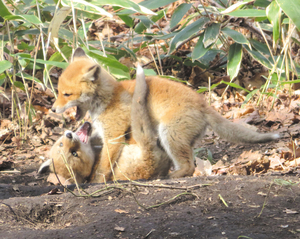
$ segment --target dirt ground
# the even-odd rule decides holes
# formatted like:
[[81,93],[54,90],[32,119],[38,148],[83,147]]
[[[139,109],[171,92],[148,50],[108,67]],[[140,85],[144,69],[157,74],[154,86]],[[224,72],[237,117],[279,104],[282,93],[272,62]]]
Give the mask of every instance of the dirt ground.
[[[300,192],[297,168],[288,172],[279,171],[269,172],[252,176],[205,176],[168,180],[111,183],[106,185],[100,184],[90,184],[82,185],[83,190],[78,191],[74,185],[69,186],[71,192],[67,192],[62,186],[54,186],[46,182],[47,176],[40,176],[36,173],[41,161],[35,158],[25,162],[21,157],[15,164],[15,173],[3,171],[0,175],[0,238],[139,238],[214,238],[218,239],[231,238],[300,238],[299,214]],[[279,148],[282,142],[288,140],[288,136],[283,133],[283,138],[279,142],[262,145],[240,146],[234,145],[221,140],[213,144],[207,139],[202,140],[202,144],[212,152],[215,159],[228,155],[233,159],[250,148],[254,151],[264,152],[270,149]]]

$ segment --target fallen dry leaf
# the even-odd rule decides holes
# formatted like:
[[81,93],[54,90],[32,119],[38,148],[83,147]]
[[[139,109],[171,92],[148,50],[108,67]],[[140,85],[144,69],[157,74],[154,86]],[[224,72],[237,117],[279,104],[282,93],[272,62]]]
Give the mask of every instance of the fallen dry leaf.
[[126,231],[125,230],[125,228],[124,227],[116,226],[115,225],[114,230],[122,232]]
[[300,156],[300,148],[296,142],[293,141],[287,145],[290,150],[295,158],[299,158]]
[[262,158],[262,154],[258,151],[252,152],[252,150],[248,151],[244,151],[239,157],[236,162],[240,162],[243,163],[251,161],[255,161]]
[[126,211],[121,209],[115,209],[115,212],[123,214],[122,213],[128,214],[126,213],[130,213]]
[[298,214],[298,212],[294,210],[288,209],[284,209],[286,210],[282,211],[288,214]]

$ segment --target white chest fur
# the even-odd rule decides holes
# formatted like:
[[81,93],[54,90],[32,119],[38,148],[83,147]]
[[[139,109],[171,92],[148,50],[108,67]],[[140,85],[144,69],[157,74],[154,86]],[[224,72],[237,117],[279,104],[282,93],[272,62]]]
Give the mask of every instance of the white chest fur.
[[100,136],[103,140],[104,138],[104,129],[101,122],[97,119],[95,119],[92,124],[93,126],[94,133],[96,132],[98,136]]

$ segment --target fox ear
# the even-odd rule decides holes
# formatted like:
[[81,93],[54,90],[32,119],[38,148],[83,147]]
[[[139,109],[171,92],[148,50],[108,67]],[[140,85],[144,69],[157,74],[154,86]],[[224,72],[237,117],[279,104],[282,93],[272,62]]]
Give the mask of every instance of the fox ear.
[[50,159],[46,160],[48,161],[43,162],[38,171],[38,174],[43,174],[49,171],[51,163],[52,163],[52,160]]
[[94,81],[98,79],[101,71],[101,69],[99,65],[95,65],[91,67],[90,67],[87,72],[83,75],[83,77],[85,80]]
[[86,57],[86,54],[82,48],[78,47],[75,51],[72,57],[72,61],[74,61],[75,58],[82,57]]

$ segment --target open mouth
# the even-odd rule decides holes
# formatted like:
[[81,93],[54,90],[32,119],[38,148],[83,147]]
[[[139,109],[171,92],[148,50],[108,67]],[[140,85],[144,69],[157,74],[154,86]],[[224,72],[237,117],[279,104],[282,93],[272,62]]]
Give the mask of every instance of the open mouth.
[[82,117],[82,109],[81,111],[80,107],[76,106],[76,113],[75,117],[76,121],[79,121]]
[[89,137],[92,129],[91,124],[89,122],[85,122],[81,127],[76,133],[81,141],[82,142],[85,144],[89,143],[88,142]]

